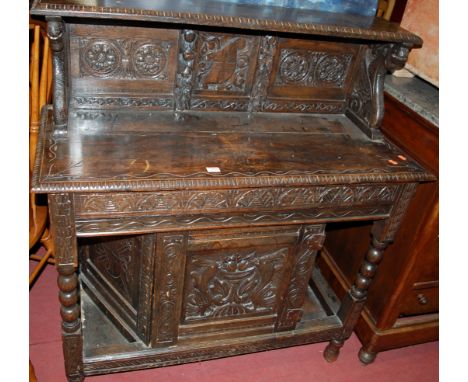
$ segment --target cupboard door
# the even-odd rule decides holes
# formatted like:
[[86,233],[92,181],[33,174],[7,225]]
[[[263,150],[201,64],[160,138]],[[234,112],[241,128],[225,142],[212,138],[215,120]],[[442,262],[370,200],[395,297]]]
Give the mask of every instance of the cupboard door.
[[230,229],[190,232],[188,236],[178,336],[180,340],[189,340],[193,338],[204,339],[245,335],[251,335],[287,329],[293,329],[302,316],[301,312],[316,251],[310,243],[311,238],[321,238],[323,234],[323,226],[291,226],[287,227],[266,227]]

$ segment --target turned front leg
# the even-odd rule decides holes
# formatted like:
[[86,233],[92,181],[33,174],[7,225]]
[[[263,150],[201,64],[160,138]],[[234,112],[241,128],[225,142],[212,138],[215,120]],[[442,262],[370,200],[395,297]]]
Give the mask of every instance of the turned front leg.
[[79,300],[78,277],[74,265],[57,266],[58,272],[59,299],[61,304],[60,312],[62,319],[62,341],[65,364],[65,368],[67,376],[69,382],[74,382],[83,381],[82,364],[82,337]]
[[354,283],[343,300],[340,308],[338,314],[343,324],[343,329],[341,333],[329,343],[325,350],[324,355],[325,359],[329,362],[335,361],[339,355],[340,349],[343,345],[345,340],[349,338],[364,306],[367,296],[367,291],[376,272],[378,265],[382,259],[384,250],[388,245],[388,243],[378,241],[374,239],[367,253]]
[[49,195],[49,210],[51,225],[51,231],[54,243],[56,266],[58,273],[59,298],[61,306],[60,309],[62,320],[62,337],[65,366],[67,377],[70,382],[77,382],[83,380],[82,341],[82,329],[81,325],[79,291],[79,284],[77,272],[78,267],[77,244],[74,214],[73,199],[71,194],[63,193],[65,194],[53,194]]
[[[344,298],[338,312],[338,316],[341,320],[343,324],[343,330],[329,343],[324,352],[324,356],[327,361],[332,362],[336,360],[343,345],[345,340],[349,338],[358,320],[367,298],[367,292],[377,270],[378,266],[382,259],[384,251],[393,240],[402,221],[410,201],[416,189],[417,184],[411,183],[402,186],[388,218],[383,220],[374,222],[372,230],[372,242],[358,273],[355,281]],[[362,362],[366,364],[370,363],[375,359],[375,355],[366,351],[362,348],[359,356]]]

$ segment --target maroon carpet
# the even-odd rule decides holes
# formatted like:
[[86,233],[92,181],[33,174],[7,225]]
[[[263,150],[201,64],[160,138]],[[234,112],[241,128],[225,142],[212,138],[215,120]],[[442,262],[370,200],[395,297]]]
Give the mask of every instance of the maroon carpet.
[[[249,382],[303,382],[326,382],[330,381],[345,382],[359,381],[394,382],[425,382],[438,381],[438,342],[434,342],[380,353],[375,363],[363,367],[356,356],[360,347],[359,339],[354,335],[345,344],[337,361],[330,365],[321,357],[326,343],[314,344],[190,364],[86,378],[90,382],[141,382],[150,381],[173,382],[232,382],[236,381]],[[66,381],[64,371],[60,332],[60,318],[56,282],[56,273],[53,266],[48,265],[30,292],[30,356],[39,382],[59,382]],[[32,267],[37,263],[31,262]]]

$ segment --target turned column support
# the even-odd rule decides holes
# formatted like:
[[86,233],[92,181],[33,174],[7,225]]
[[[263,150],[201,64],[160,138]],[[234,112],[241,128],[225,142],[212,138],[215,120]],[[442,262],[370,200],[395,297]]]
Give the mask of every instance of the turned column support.
[[[416,190],[417,184],[411,183],[402,186],[398,197],[391,211],[390,216],[386,219],[374,222],[372,230],[372,241],[359,270],[354,283],[349,290],[343,299],[339,310],[337,314],[343,324],[343,329],[336,337],[331,340],[324,352],[324,357],[328,362],[332,362],[336,360],[343,345],[345,340],[350,337],[359,318],[367,298],[368,290],[376,273],[379,264],[382,260],[384,251],[393,240],[402,221],[410,201]],[[362,349],[360,350],[359,357],[363,363],[367,364],[372,362],[376,357]]]
[[54,129],[54,134],[59,136],[67,134],[67,115],[68,111],[67,98],[67,70],[65,56],[66,58],[65,52],[66,48],[65,43],[65,25],[60,17],[51,16],[46,18],[47,22],[47,32],[52,52],[53,78],[53,113],[55,126]]

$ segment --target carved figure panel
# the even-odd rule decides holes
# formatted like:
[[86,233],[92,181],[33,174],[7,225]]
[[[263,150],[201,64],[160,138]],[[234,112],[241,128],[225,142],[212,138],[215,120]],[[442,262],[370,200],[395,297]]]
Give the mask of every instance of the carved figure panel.
[[168,68],[169,52],[173,47],[173,43],[168,41],[164,41],[149,39],[132,39],[128,38],[122,39],[75,37],[79,46],[80,76],[85,77],[111,78],[118,79],[137,79],[168,80]]
[[184,311],[185,321],[223,317],[240,317],[247,314],[273,312],[277,301],[277,293],[286,265],[289,249],[287,247],[272,250],[270,249],[263,250],[259,248],[255,250],[249,248],[218,252],[199,254],[193,254],[188,261],[187,268],[187,282]]
[[337,53],[292,49],[282,49],[280,52],[280,61],[278,67],[278,71],[275,78],[275,86],[294,86],[319,87],[342,88],[348,75],[350,64],[353,57],[351,53]]
[[258,43],[258,38],[247,36],[214,34],[199,32],[198,51],[198,61],[196,67],[195,84],[194,89],[200,91],[206,90],[215,91],[221,91],[243,95],[247,95],[250,92],[256,60],[256,54]]

